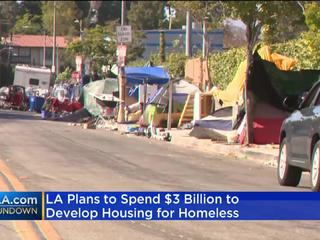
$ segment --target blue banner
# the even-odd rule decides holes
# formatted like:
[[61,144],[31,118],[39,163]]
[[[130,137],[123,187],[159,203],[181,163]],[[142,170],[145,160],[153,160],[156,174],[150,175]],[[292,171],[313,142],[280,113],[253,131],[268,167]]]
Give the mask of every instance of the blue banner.
[[320,220],[320,193],[306,192],[43,192],[0,192],[0,220],[39,220],[43,219],[52,220],[219,220]]
[[41,192],[0,192],[0,220],[42,220],[42,214],[44,209],[42,208],[43,204],[42,200],[44,200]]
[[52,220],[220,220],[320,220],[320,193],[304,192],[45,192],[45,219]]

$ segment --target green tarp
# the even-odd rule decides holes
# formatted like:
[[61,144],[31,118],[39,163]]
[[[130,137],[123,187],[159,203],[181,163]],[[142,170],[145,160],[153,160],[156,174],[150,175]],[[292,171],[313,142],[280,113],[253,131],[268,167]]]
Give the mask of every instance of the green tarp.
[[285,71],[278,69],[274,63],[262,60],[258,54],[254,54],[254,60],[253,67],[248,84],[248,88],[254,95],[258,100],[262,100],[269,103],[274,106],[278,108],[283,109],[283,100],[288,96],[295,96],[300,95],[304,92],[309,90],[316,81],[320,80],[320,71],[318,70]]

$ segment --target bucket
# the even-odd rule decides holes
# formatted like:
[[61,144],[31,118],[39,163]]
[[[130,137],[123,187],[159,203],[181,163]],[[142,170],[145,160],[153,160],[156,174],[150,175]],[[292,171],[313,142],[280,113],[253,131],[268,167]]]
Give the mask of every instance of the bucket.
[[39,113],[40,113],[43,105],[45,101],[46,100],[42,97],[35,97],[35,99],[34,110]]
[[34,111],[35,107],[35,101],[36,97],[34,96],[30,96],[29,99],[29,111],[32,112]]
[[41,110],[41,118],[44,119],[46,118],[46,111],[45,110]]
[[41,110],[41,117],[42,119],[46,119],[50,118],[51,114],[51,112],[45,110]]

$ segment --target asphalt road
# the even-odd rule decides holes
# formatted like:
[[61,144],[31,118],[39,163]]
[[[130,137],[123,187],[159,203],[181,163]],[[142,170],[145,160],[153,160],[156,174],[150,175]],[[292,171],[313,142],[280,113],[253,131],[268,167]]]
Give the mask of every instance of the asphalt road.
[[[114,190],[121,191],[139,190],[150,191],[164,190],[181,191],[189,190],[193,191],[239,191],[243,190],[264,191],[309,191],[308,175],[304,176],[299,188],[286,188],[278,186],[275,169],[242,160],[218,156],[202,154],[191,149],[178,148],[169,143],[151,141],[144,138],[122,136],[118,134],[102,130],[87,130],[69,126],[65,123],[41,120],[33,114],[10,111],[0,111],[0,158],[7,166],[28,191],[110,191]],[[62,239],[86,240],[105,239],[241,239],[247,240],[252,239],[291,239],[318,239],[319,221],[234,221],[230,222],[208,221],[181,221],[163,222],[125,221],[120,222],[96,221],[51,221],[50,223]],[[0,226],[0,239],[20,239],[19,228],[11,222],[1,221]]]

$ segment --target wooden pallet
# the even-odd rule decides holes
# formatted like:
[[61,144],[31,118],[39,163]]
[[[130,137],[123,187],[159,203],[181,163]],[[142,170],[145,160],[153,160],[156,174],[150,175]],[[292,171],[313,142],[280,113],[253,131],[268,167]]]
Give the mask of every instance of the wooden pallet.
[[194,95],[189,94],[186,101],[178,123],[178,128],[179,128],[185,123],[191,122],[193,119],[194,100]]

